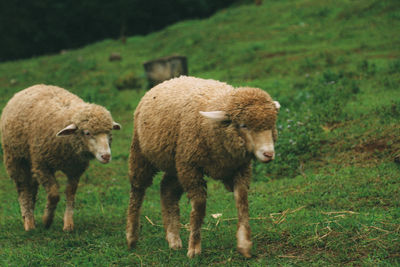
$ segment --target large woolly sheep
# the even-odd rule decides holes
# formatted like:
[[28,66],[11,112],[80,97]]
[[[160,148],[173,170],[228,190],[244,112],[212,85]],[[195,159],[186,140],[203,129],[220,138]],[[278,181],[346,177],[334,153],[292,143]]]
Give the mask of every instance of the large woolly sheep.
[[161,200],[163,223],[170,248],[175,249],[183,247],[179,234],[179,200],[183,192],[186,192],[192,207],[190,218],[190,233],[187,256],[191,258],[201,252],[200,229],[205,214],[206,204],[206,182],[202,176],[207,175],[222,182],[229,191],[233,191],[238,213],[237,248],[245,257],[250,257],[251,246],[248,207],[248,191],[251,175],[251,159],[255,158],[264,163],[270,162],[274,157],[274,142],[277,137],[275,125],[279,106],[279,102],[274,102],[266,92],[256,88],[234,88],[227,84],[217,81],[181,76],[158,85],[145,94],[137,108],[134,117],[134,133],[130,152],[129,171],[131,187],[127,221],[127,240],[129,248],[135,246],[139,236],[139,215],[146,188],[152,184],[153,175],[159,170],[165,171],[161,185]]
[[59,187],[54,175],[55,171],[60,170],[65,173],[68,178],[66,190],[66,209],[64,217],[64,230],[68,231],[73,230],[73,211],[75,195],[80,177],[88,166],[90,159],[94,157],[102,163],[108,163],[111,159],[111,129],[120,129],[120,125],[114,122],[109,111],[98,105],[86,103],[75,95],[59,87],[43,85],[36,85],[16,93],[8,102],[1,115],[1,122],[2,142],[5,166],[9,175],[16,184],[21,211],[24,222],[25,231],[35,228],[34,209],[37,192],[39,184],[43,185],[47,193],[47,202],[43,217],[43,222],[46,228],[51,225],[59,198]]

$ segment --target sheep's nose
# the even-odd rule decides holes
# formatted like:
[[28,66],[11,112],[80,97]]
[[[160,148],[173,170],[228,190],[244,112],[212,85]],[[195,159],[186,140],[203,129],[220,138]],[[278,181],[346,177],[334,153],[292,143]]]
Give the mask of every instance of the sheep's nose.
[[266,157],[268,161],[272,160],[274,155],[274,153],[272,152],[265,152],[263,153],[264,157]]
[[105,154],[101,155],[101,158],[105,161],[109,161],[111,157],[111,155],[109,154]]

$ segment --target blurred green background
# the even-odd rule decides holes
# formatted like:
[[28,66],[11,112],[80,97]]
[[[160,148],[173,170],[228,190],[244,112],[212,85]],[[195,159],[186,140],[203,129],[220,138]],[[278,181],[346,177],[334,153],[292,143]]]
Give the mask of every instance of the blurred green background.
[[[61,198],[54,223],[49,230],[44,230],[40,220],[45,200],[44,189],[40,191],[36,210],[37,230],[24,233],[14,184],[0,165],[0,264],[7,266],[126,266],[134,265],[179,266],[311,266],[395,266],[400,264],[400,198],[400,120],[400,6],[398,1],[348,1],[284,0],[279,1],[263,1],[262,5],[255,5],[253,1],[242,2],[221,9],[209,18],[185,20],[145,35],[127,35],[126,41],[110,38],[62,53],[0,63],[0,109],[18,91],[37,83],[54,84],[65,88],[88,101],[104,105],[123,126],[122,131],[114,134],[112,163],[104,166],[94,162],[83,176],[78,190],[75,218],[76,230],[72,233],[62,233],[62,226],[65,198]],[[269,165],[253,163],[253,179],[249,197],[254,257],[248,260],[241,257],[235,250],[236,212],[232,195],[220,184],[209,179],[207,213],[203,227],[203,254],[190,262],[186,257],[186,248],[171,252],[164,238],[159,199],[159,179],[148,189],[143,207],[141,237],[136,250],[128,251],[125,242],[125,222],[130,188],[127,173],[127,162],[132,133],[134,109],[148,88],[142,62],[174,54],[187,55],[190,75],[224,81],[236,86],[260,87],[281,103],[278,125],[279,137],[276,147],[277,159]],[[187,246],[190,206],[185,195],[181,201],[182,241]],[[120,53],[122,60],[109,62],[110,53]],[[61,188],[65,188],[65,177],[58,173]],[[223,213],[219,221],[210,216],[215,213]],[[124,90],[117,89],[123,83]]]

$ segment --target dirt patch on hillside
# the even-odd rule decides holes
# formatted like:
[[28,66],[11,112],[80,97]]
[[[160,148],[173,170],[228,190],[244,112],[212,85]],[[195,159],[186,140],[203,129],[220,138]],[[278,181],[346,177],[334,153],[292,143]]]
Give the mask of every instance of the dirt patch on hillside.
[[[339,125],[332,131],[340,131],[341,134],[336,135],[325,143],[322,146],[320,158],[321,162],[339,164],[346,166],[350,165],[363,166],[372,166],[384,162],[393,162],[400,163],[400,125],[387,125],[383,126],[379,129],[366,128],[364,133],[353,133],[354,129],[358,128],[357,122],[351,122]],[[362,130],[363,125],[359,125]]]

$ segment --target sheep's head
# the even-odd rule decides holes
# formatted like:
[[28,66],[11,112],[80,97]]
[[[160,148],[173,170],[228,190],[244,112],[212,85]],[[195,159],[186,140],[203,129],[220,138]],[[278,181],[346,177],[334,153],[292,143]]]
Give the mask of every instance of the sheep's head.
[[105,164],[111,161],[111,145],[112,139],[111,130],[121,130],[121,125],[113,121],[110,113],[105,108],[92,104],[87,106],[73,116],[72,121],[69,125],[59,131],[56,135],[57,137],[68,136],[73,136],[79,140],[80,150],[89,152],[99,161],[104,164]]
[[237,146],[239,142],[245,148],[247,153],[251,153],[260,161],[264,163],[269,162],[275,158],[274,143],[277,139],[276,122],[277,116],[280,106],[277,101],[273,101],[267,93],[257,88],[239,88],[234,90],[230,96],[225,99],[225,103],[221,104],[221,109],[205,112],[201,111],[200,114],[204,117],[216,123],[219,127],[223,129],[227,139],[231,139],[229,146]]

